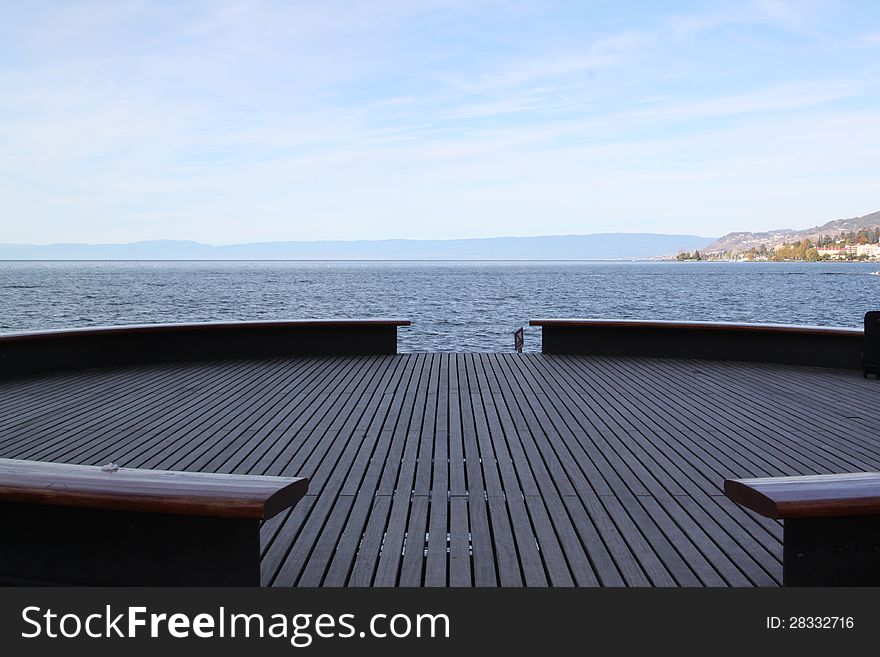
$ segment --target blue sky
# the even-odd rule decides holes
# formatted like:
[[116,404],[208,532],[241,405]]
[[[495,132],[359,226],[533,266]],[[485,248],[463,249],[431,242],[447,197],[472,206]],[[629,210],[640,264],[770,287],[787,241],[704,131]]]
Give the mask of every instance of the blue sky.
[[111,242],[166,238],[222,243],[295,239],[437,238],[606,232],[656,232],[719,235],[732,230],[807,226],[880,209],[880,2],[766,0],[721,2],[399,0],[279,2],[249,0],[64,2],[60,0],[0,1],[0,242]]

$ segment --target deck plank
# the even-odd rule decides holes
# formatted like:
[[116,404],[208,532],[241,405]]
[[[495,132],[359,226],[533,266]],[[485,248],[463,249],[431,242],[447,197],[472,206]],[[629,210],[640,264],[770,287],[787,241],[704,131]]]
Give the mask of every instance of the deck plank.
[[781,524],[739,508],[720,493],[724,478],[880,470],[880,431],[864,409],[873,408],[880,386],[855,372],[795,366],[668,359],[496,354],[420,354],[378,356],[276,358],[148,365],[36,375],[0,381],[0,457],[183,470],[308,476],[311,490],[296,508],[265,523],[261,530],[263,584],[279,586],[775,586],[781,584]]

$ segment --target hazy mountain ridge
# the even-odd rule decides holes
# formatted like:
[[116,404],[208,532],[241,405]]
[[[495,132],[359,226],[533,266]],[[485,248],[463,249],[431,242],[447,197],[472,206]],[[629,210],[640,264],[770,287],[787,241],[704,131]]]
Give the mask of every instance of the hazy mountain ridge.
[[703,252],[710,254],[728,252],[743,252],[753,248],[759,248],[763,243],[768,249],[783,244],[808,239],[814,240],[824,235],[835,236],[842,233],[880,226],[880,211],[863,216],[829,221],[823,225],[801,230],[787,229],[780,229],[763,232],[755,232],[743,231],[729,233],[706,247]]
[[673,235],[649,233],[597,233],[585,235],[480,238],[440,240],[415,240],[303,241],[264,242],[216,246],[198,242],[182,240],[156,240],[122,244],[84,244],[66,243],[42,245],[20,244],[0,244],[0,260],[250,260],[297,260],[379,260],[412,259],[418,260],[539,259],[609,260],[658,258],[686,250],[702,249],[716,239],[690,235]]

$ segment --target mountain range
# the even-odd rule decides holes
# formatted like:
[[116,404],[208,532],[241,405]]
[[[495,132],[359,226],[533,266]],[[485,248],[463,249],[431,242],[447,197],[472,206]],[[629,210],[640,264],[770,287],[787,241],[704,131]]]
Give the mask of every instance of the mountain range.
[[711,237],[646,233],[600,233],[583,235],[426,240],[299,241],[265,242],[215,246],[194,241],[156,240],[122,244],[91,244],[65,243],[41,245],[25,244],[0,244],[0,260],[331,260],[529,260],[587,260],[650,259],[703,248],[716,240]]
[[524,237],[500,237],[438,240],[412,240],[406,239],[331,241],[280,241],[217,245],[185,240],[155,240],[112,244],[60,243],[39,245],[0,243],[0,260],[409,260],[606,260],[665,259],[681,252],[699,250],[707,254],[744,252],[762,245],[771,248],[787,243],[880,227],[880,211],[862,216],[835,220],[807,229],[779,229],[762,232],[739,231],[729,233],[720,238],[652,233],[609,233]]
[[786,243],[790,243],[808,239],[814,240],[824,235],[833,236],[849,232],[856,232],[862,229],[871,229],[880,226],[880,211],[863,216],[844,219],[837,219],[818,226],[801,230],[781,229],[764,232],[731,232],[709,245],[702,250],[707,254],[717,254],[727,252],[744,252],[765,245],[768,249]]

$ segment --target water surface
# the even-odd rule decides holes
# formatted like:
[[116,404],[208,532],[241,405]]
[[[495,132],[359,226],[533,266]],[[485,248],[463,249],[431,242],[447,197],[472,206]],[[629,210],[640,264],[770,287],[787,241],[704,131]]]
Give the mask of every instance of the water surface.
[[[0,262],[0,333],[34,329],[163,322],[324,318],[401,317],[413,319],[413,327],[400,330],[400,351],[499,351],[512,349],[512,331],[534,317],[573,317],[763,322],[859,327],[866,310],[880,309],[880,276],[869,275],[880,267],[877,263],[704,263],[650,262],[210,262],[206,261],[118,262],[5,262]],[[526,329],[526,349],[539,350],[539,329]]]

